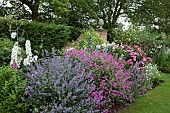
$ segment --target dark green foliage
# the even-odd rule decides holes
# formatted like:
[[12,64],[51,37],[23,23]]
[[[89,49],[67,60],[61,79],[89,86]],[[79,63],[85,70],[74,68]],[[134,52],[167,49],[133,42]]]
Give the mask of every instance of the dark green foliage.
[[155,0],[143,0],[143,1],[140,6],[139,4],[136,8],[139,10],[135,10],[133,14],[132,13],[128,13],[128,16],[133,24],[151,27],[152,26],[154,25],[152,24],[159,26],[159,29],[154,28],[156,29],[154,30],[157,30],[161,32],[165,32],[166,34],[170,34],[170,4],[169,0],[157,0],[155,3]]
[[161,49],[163,50],[158,51],[160,52],[158,53],[154,56],[154,61],[158,66],[159,70],[165,73],[170,73],[170,51],[169,53],[170,50],[169,49],[165,50]]
[[74,41],[72,40],[76,41],[77,39],[81,34],[81,29],[76,27],[71,27],[70,31],[71,29],[71,37],[70,41]]
[[[0,19],[0,37],[10,38],[10,35],[11,31],[15,31],[18,32],[18,37],[22,37],[27,40],[29,40],[31,41],[31,45],[33,50],[37,50],[39,53],[43,47],[43,49],[51,50],[51,48],[55,47],[55,49],[60,49],[64,46],[66,45],[70,38],[70,27],[62,25],[57,25],[42,23],[34,22],[20,21],[4,19]],[[22,45],[24,45],[23,43]]]
[[13,42],[6,38],[0,38],[0,66],[8,64],[6,65],[8,65],[10,61],[11,57],[11,51],[13,46]]
[[21,99],[24,94],[25,90],[25,88],[27,80],[21,80],[20,74],[21,74],[20,72],[10,69],[12,68],[6,67],[0,67],[0,98],[0,113],[23,113],[27,111],[28,104]]

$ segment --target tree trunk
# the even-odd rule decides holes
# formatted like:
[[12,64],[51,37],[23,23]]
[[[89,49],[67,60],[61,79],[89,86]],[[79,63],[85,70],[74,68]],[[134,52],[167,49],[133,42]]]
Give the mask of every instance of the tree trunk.
[[31,0],[18,0],[21,2],[26,5],[31,9],[32,13],[31,17],[33,21],[38,21],[38,17],[39,13],[38,15],[39,1],[41,0],[35,0],[33,4],[33,0],[29,1]]
[[31,16],[33,21],[38,21],[38,5],[32,5],[32,7],[30,7],[32,12],[32,15]]

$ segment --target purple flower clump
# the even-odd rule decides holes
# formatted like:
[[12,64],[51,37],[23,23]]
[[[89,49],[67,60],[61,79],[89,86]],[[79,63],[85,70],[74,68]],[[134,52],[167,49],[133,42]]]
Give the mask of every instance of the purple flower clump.
[[146,93],[147,91],[147,87],[145,83],[146,83],[146,72],[145,68],[140,68],[143,67],[143,62],[141,61],[142,62],[137,62],[133,65],[127,70],[130,74],[131,76],[132,85],[132,89],[135,94],[135,96],[142,95]]
[[50,113],[82,113],[93,113],[97,112],[95,103],[94,99],[90,97],[92,91],[94,90],[93,81],[90,80],[91,72],[86,70],[88,69],[84,69],[82,64],[80,61],[76,60],[75,59],[68,56],[65,57],[57,56],[52,55],[54,56],[45,57],[41,59],[41,60],[30,67],[27,69],[29,69],[29,73],[25,74],[28,79],[28,85],[25,93],[28,97],[30,104],[30,110],[31,112]]

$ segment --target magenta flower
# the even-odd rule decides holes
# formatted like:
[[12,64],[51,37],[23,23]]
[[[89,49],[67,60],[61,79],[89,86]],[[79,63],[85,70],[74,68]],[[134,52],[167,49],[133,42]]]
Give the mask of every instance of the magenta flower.
[[91,67],[94,65],[91,63],[88,65]]
[[137,45],[133,46],[137,49],[137,48],[141,48]]
[[146,57],[143,57],[142,61],[143,59],[143,62],[145,62],[147,61]]
[[131,56],[133,59],[133,61],[136,61],[136,56]]
[[133,51],[131,50],[126,50],[126,52],[131,53]]
[[136,56],[138,54],[135,52],[131,52],[130,55],[132,56]]
[[[111,55],[113,54],[108,54],[104,52],[100,51],[101,52],[93,51],[83,52],[76,50],[74,50],[70,52],[69,56],[78,59],[84,63],[84,67],[83,68],[92,72],[91,76],[88,78],[94,83],[96,87],[94,89],[91,93],[93,99],[96,100],[97,108],[103,112],[105,110],[109,112],[114,112],[114,108],[113,110],[115,104],[113,100],[115,99],[113,98],[119,97],[121,101],[129,100],[130,97],[128,96],[132,93],[131,90],[131,82],[129,81],[130,77],[124,69],[125,61],[124,63],[125,60],[117,54],[117,57],[115,58]],[[128,46],[131,54],[133,58],[133,60],[131,59],[128,60],[128,63],[131,64],[136,60],[136,54],[138,53],[133,52],[133,51],[130,46]],[[107,106],[106,106],[102,104],[104,101]]]
[[15,70],[17,70],[17,64],[14,59],[12,66],[12,69]]
[[146,59],[150,61],[148,62],[152,62],[152,58],[148,57]]
[[132,59],[129,59],[127,62],[127,63],[132,65],[133,64]]
[[108,66],[107,65],[106,70],[109,70],[110,67]]

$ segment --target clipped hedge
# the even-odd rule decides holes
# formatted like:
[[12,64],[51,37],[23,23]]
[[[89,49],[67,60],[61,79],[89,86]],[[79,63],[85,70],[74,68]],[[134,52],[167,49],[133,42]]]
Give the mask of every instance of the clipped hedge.
[[[42,48],[44,49],[51,50],[51,48],[55,47],[55,49],[60,49],[65,46],[70,39],[70,33],[71,35],[70,27],[68,26],[62,25],[58,25],[43,23],[34,22],[30,22],[22,20],[18,21],[19,20],[7,19],[0,19],[0,37],[6,38],[10,38],[11,36],[10,37],[11,32],[15,32],[14,31],[18,33],[18,39],[22,37],[23,39],[27,40],[31,40],[32,48],[33,49],[39,51],[40,53]],[[16,39],[12,39],[15,40],[16,42]],[[24,43],[23,44],[24,46]]]

